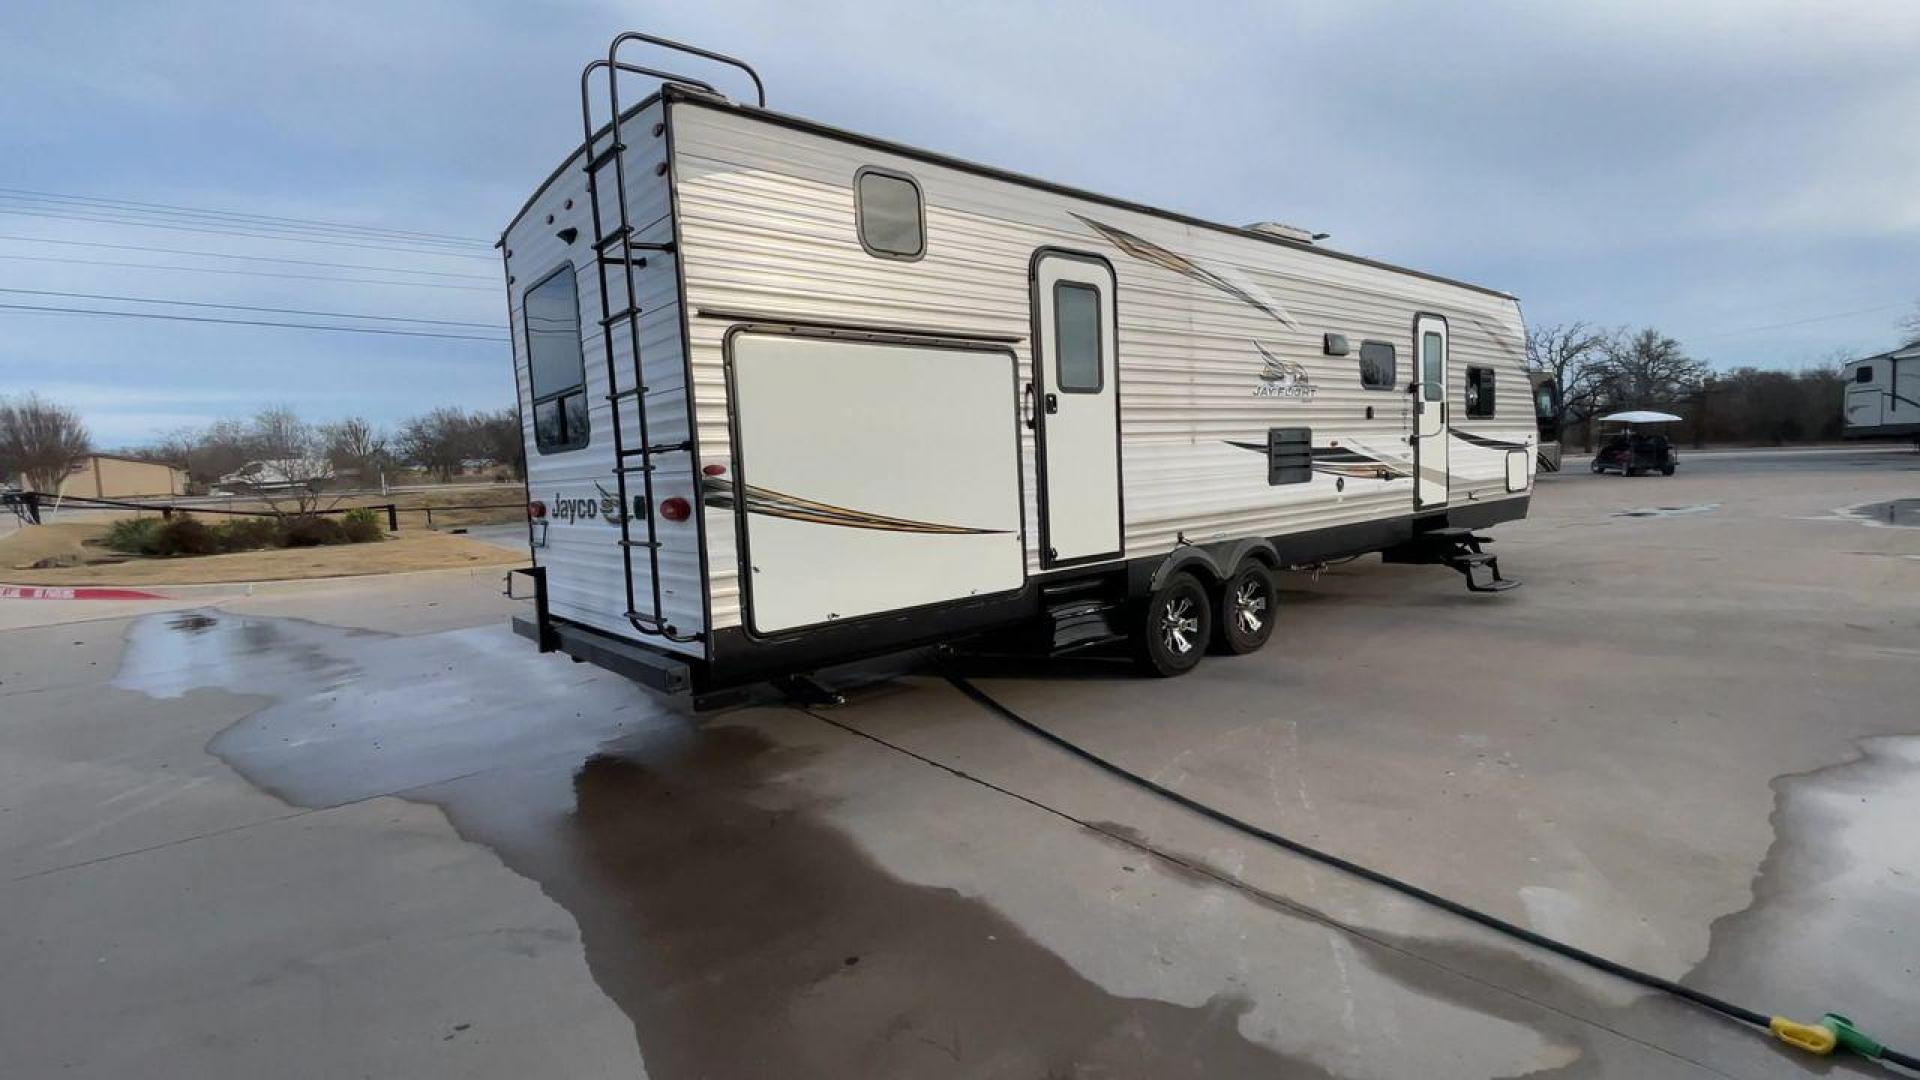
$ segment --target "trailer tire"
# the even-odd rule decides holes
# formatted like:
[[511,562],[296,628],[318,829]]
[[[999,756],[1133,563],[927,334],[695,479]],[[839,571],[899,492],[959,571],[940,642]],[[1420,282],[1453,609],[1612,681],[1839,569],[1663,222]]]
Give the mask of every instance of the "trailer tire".
[[1661,467],[1661,472],[1663,476],[1670,477],[1675,474],[1676,468],[1674,465],[1669,464]]
[[1220,588],[1215,607],[1214,652],[1230,655],[1246,655],[1261,649],[1272,635],[1277,607],[1277,590],[1273,572],[1258,559],[1247,559]]
[[1136,664],[1144,674],[1164,678],[1185,674],[1198,664],[1210,639],[1213,622],[1212,606],[1206,591],[1192,574],[1180,572],[1173,575],[1149,596],[1142,608],[1133,643]]

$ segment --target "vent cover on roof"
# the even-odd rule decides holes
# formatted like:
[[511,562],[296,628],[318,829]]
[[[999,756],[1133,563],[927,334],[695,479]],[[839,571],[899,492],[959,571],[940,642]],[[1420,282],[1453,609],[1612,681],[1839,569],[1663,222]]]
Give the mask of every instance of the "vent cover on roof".
[[1272,221],[1254,222],[1245,227],[1249,230],[1267,234],[1302,243],[1310,244],[1327,234],[1315,234],[1310,230],[1284,223]]

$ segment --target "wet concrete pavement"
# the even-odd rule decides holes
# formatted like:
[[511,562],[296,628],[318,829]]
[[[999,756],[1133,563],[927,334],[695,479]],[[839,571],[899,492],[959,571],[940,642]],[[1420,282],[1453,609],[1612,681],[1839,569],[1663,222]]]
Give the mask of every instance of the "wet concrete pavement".
[[[493,581],[443,577],[182,602],[173,610],[7,629],[0,638],[0,1055],[6,1076],[1229,1076],[1791,1076],[1809,1069],[1748,1033],[1257,844],[1089,770],[983,712],[911,658],[846,674],[851,704],[816,716],[765,701],[695,719],[596,669],[534,654],[505,630]],[[1288,581],[1279,638],[1256,658],[1211,661],[1182,681],[1140,683],[1103,665],[970,665],[977,683],[1025,714],[1183,792],[1539,929],[1761,1008],[1809,1016],[1838,1008],[1895,1045],[1920,1046],[1916,1001],[1920,731],[1920,531],[1872,527],[1839,511],[1920,493],[1920,474],[1905,464],[1645,479],[1567,475],[1543,483],[1534,520],[1496,532],[1504,564],[1527,588],[1476,598],[1439,570],[1361,562]],[[1710,512],[1622,517],[1635,508],[1709,505]]]

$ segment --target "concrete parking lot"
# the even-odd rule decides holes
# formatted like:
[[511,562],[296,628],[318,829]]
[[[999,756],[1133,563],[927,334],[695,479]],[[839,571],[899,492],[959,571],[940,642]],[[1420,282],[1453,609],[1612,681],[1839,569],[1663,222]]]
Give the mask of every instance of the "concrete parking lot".
[[[767,700],[695,718],[602,671],[533,652],[509,633],[497,575],[460,573],[200,591],[170,602],[0,601],[0,1074],[9,1077],[1480,1076],[1785,1076],[1879,1070],[1797,1057],[1736,1025],[1564,962],[1232,832],[1101,774],[981,710],[914,657],[841,673],[849,704],[813,714]],[[1188,678],[1146,683],[1105,662],[968,665],[975,682],[1007,705],[1118,762],[1225,810],[1574,943],[1765,1011],[1813,1019],[1832,1008],[1909,1052],[1920,1042],[1920,533],[1845,510],[1920,495],[1920,456],[1844,452],[1684,458],[1673,479],[1562,474],[1542,481],[1530,520],[1495,530],[1503,567],[1524,589],[1476,597],[1448,570],[1361,561],[1287,578],[1279,634],[1260,655],[1210,660]]]

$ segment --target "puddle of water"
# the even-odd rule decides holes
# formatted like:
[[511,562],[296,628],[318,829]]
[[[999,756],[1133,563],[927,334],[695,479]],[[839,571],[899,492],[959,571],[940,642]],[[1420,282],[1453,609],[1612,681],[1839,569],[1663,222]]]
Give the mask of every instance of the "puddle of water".
[[1857,507],[1848,512],[1853,516],[1881,525],[1920,528],[1920,498],[1903,498]]
[[271,703],[215,737],[208,749],[257,786],[296,806],[323,807],[387,793],[439,807],[462,837],[486,846],[575,917],[592,977],[632,1021],[648,1074],[656,1078],[766,1075],[1326,1076],[1325,1070],[1246,1038],[1239,1025],[1251,1002],[1225,992],[1195,1007],[1113,994],[1085,977],[981,899],[894,878],[817,813],[822,804],[791,776],[815,751],[782,746],[745,727],[693,722],[616,677],[539,655],[499,628],[400,638],[285,620],[222,615],[188,627],[156,617],[135,622],[117,685],[167,697],[211,687],[268,697]]
[[1712,512],[1718,510],[1721,504],[1698,504],[1685,506],[1668,506],[1649,508],[1639,508],[1616,512],[1611,516],[1638,518],[1679,516]]

